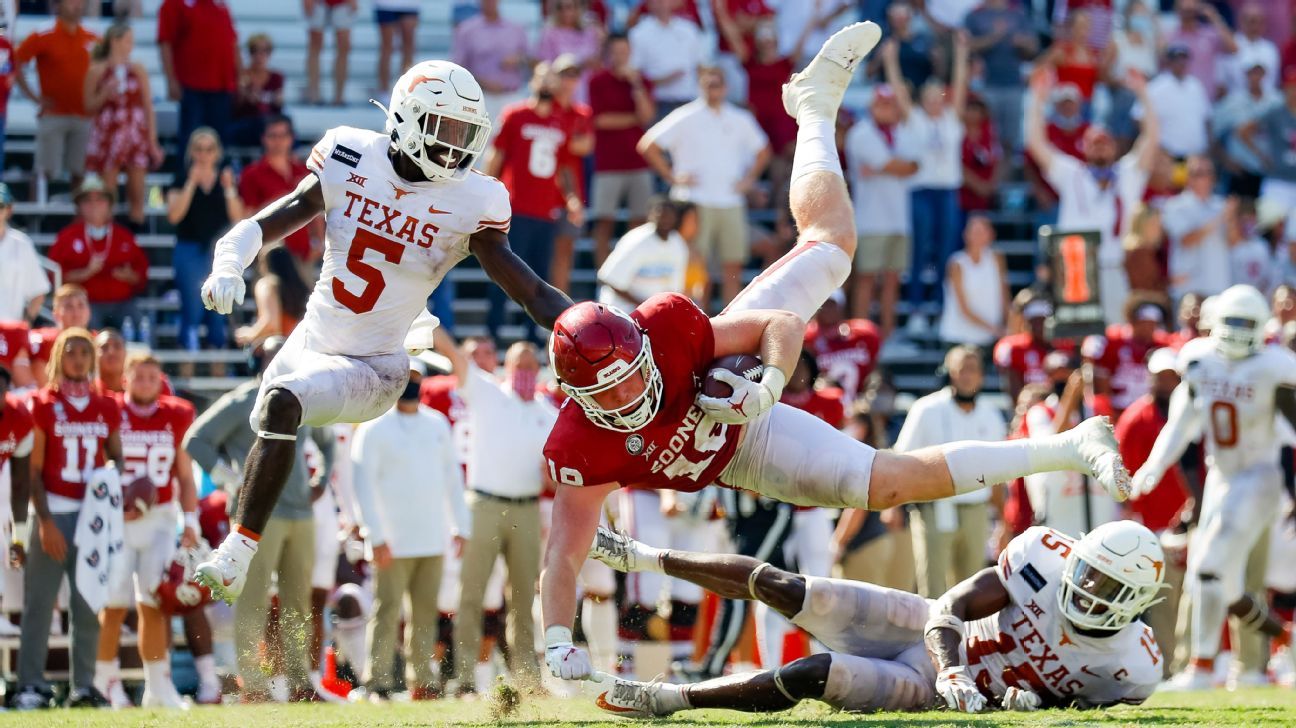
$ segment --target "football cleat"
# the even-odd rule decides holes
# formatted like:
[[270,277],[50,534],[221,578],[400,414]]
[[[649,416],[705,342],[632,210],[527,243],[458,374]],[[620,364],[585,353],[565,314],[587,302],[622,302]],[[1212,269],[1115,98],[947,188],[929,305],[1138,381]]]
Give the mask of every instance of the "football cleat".
[[190,709],[190,704],[181,697],[172,684],[168,680],[165,684],[156,686],[147,684],[144,691],[141,702],[141,708],[153,708],[186,710]]
[[783,87],[782,95],[785,111],[798,120],[802,111],[813,108],[829,120],[835,119],[846,90],[860,61],[869,54],[881,39],[881,30],[876,23],[867,21],[847,26],[831,36],[804,70],[793,75]]
[[640,566],[648,557],[643,554],[644,545],[625,534],[600,525],[589,551],[589,557],[601,562],[618,571],[628,573],[644,570]]
[[1210,690],[1214,688],[1214,679],[1211,671],[1190,666],[1162,683],[1157,687],[1158,692],[1192,692]]
[[250,563],[256,552],[250,540],[238,534],[230,534],[220,546],[213,552],[210,559],[198,565],[195,570],[194,581],[210,590],[213,597],[232,604],[240,595],[246,581],[247,573]]
[[617,678],[613,678],[611,688],[602,692],[595,698],[595,705],[603,711],[626,717],[643,718],[669,715],[686,707],[683,701],[681,687],[655,681],[646,683]]
[[1110,420],[1105,417],[1091,417],[1072,429],[1066,434],[1091,475],[1103,486],[1114,500],[1123,503],[1130,495],[1132,484],[1131,477],[1121,458]]

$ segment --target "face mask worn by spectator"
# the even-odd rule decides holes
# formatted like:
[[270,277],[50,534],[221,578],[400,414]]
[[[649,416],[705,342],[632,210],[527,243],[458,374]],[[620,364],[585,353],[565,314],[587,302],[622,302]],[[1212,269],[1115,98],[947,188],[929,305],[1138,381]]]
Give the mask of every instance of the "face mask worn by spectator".
[[420,383],[411,379],[406,385],[399,397],[399,401],[406,402],[419,399]]
[[535,371],[518,369],[513,371],[511,379],[511,386],[514,392],[521,398],[528,401],[533,398],[536,390],[537,382],[537,375]]

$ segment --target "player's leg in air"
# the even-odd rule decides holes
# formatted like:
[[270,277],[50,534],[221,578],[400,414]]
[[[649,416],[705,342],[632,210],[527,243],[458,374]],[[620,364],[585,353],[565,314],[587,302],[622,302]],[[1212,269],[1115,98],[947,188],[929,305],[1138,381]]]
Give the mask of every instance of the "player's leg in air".
[[[899,504],[934,500],[978,489],[1037,472],[1072,470],[1094,476],[1119,501],[1129,496],[1129,476],[1119,456],[1110,424],[1103,418],[1092,418],[1066,433],[1049,438],[992,442],[962,442],[907,453],[875,452],[800,410],[775,404],[767,414],[750,419],[742,446],[720,479],[725,483],[798,505],[853,506],[877,510]],[[789,201],[800,235],[797,246],[754,280],[727,308],[725,313],[773,309],[792,312],[806,322],[848,278],[856,242],[854,213],[836,150],[834,132],[837,113],[855,67],[877,42],[881,33],[875,24],[867,22],[848,26],[831,37],[807,67],[783,87],[784,108],[797,119],[798,131]],[[703,410],[722,422],[729,401],[700,399]],[[713,322],[718,329],[724,313]]]
[[863,584],[801,576],[747,556],[656,549],[601,526],[589,555],[622,572],[655,571],[692,582],[727,599],[760,601],[826,642],[835,651],[802,658],[778,668],[681,685],[613,679],[595,703],[609,712],[635,717],[659,716],[690,709],[720,708],[752,712],[779,712],[807,699],[820,700],[840,709],[864,711],[913,709],[933,704],[935,673],[922,642],[922,632],[929,614],[927,601],[913,594]]

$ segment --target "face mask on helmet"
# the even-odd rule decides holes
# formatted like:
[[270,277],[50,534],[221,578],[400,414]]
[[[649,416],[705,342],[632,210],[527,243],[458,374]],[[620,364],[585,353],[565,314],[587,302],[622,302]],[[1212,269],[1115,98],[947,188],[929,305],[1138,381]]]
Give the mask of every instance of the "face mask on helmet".
[[1114,631],[1125,627],[1159,600],[1157,596],[1162,584],[1140,586],[1120,579],[1079,557],[1073,552],[1065,564],[1061,587],[1058,592],[1059,607],[1068,620],[1077,627],[1083,629]]
[[[591,422],[600,427],[619,432],[632,432],[640,429],[649,423],[658,412],[661,400],[662,384],[660,373],[653,361],[650,342],[645,335],[639,354],[628,365],[622,360],[599,372],[600,382],[586,387],[574,387],[564,382],[560,383],[561,389],[580,405]],[[596,395],[613,390],[636,375],[641,375],[645,388],[631,400],[615,410],[606,409],[596,400]]]
[[417,65],[398,80],[389,109],[374,101],[388,116],[387,128],[396,147],[430,180],[461,180],[468,174],[475,162],[485,150],[490,136],[491,125],[483,107],[480,88],[466,70],[447,62]]
[[1215,340],[1218,351],[1227,358],[1239,359],[1247,357],[1259,350],[1263,342],[1263,334],[1260,323],[1243,317],[1226,316],[1215,321],[1211,329],[1211,336]]

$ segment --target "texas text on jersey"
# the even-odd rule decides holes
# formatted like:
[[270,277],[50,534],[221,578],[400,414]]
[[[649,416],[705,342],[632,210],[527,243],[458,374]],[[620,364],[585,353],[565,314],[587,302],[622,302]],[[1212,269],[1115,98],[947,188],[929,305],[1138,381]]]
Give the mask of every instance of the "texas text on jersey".
[[967,666],[982,693],[991,698],[1002,698],[1009,686],[1035,691],[1047,706],[1092,706],[1122,702],[1139,704],[1151,694],[1162,677],[1162,657],[1151,629],[1138,619],[1108,636],[1096,637],[1079,633],[1060,613],[1058,595],[1066,560],[1075,541],[1051,529],[1034,526],[1012,540],[1000,556],[997,572],[1008,591],[1012,603],[995,614],[966,624]]
[[1254,355],[1243,359],[1231,359],[1220,354],[1213,340],[1206,338],[1189,341],[1180,352],[1177,367],[1193,391],[1193,406],[1202,420],[1209,464],[1225,474],[1236,474],[1254,467],[1277,468],[1279,445],[1275,423],[1275,394],[1280,386],[1296,386],[1296,354],[1282,347],[1266,346]]
[[304,321],[312,350],[358,357],[399,352],[408,327],[447,272],[469,254],[469,237],[487,227],[507,231],[511,217],[508,193],[497,180],[472,172],[457,182],[440,181],[412,183],[397,175],[387,155],[392,139],[384,133],[340,126],[327,132],[311,151],[306,166],[319,178],[326,209],[326,244],[321,275],[308,304]]
[[130,480],[147,475],[157,489],[156,504],[169,503],[177,494],[173,472],[176,455],[186,432],[193,421],[195,414],[193,406],[184,399],[163,395],[151,406],[141,408],[118,397],[122,412],[121,443],[125,470]]
[[668,344],[652,348],[653,359],[662,376],[663,401],[655,417],[641,428],[629,434],[601,428],[590,421],[582,409],[570,400],[563,405],[544,450],[551,476],[557,482],[569,485],[597,485],[611,482],[692,492],[713,483],[731,460],[741,438],[742,427],[719,424],[704,415],[695,402],[703,380],[714,357],[714,338],[710,320],[691,300],[679,294],[667,293],[651,297],[629,315],[643,328],[647,339]]

